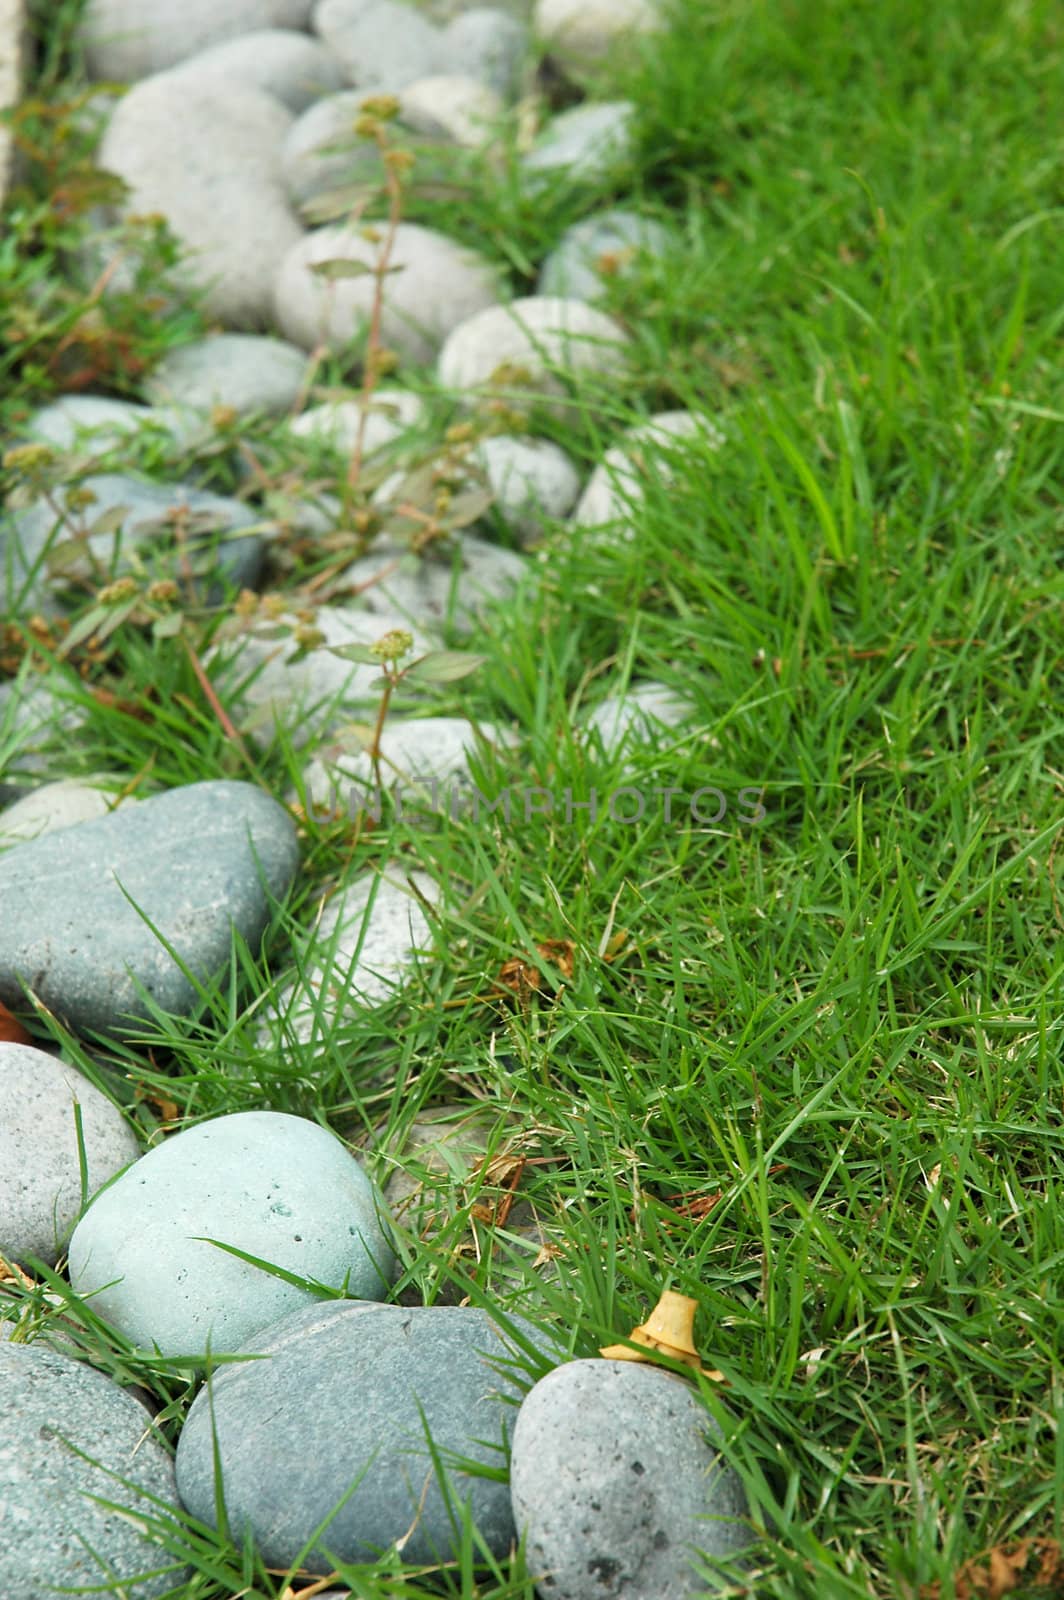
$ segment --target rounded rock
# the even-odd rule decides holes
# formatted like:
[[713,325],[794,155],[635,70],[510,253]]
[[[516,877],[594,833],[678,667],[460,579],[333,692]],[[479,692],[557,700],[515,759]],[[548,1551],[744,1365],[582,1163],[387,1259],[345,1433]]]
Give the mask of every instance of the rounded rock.
[[473,459],[484,471],[495,498],[495,509],[525,545],[542,536],[544,519],[562,519],[571,510],[580,492],[581,478],[572,460],[561,447],[548,440],[496,435],[484,439],[473,452]]
[[26,436],[48,444],[61,451],[82,447],[99,452],[117,449],[128,435],[136,433],[144,424],[159,420],[148,406],[104,396],[81,394],[63,396],[36,412],[25,426]]
[[156,74],[196,53],[225,40],[266,28],[302,29],[307,23],[312,0],[226,0],[223,6],[216,0],[183,0],[179,7],[170,0],[88,0],[79,29],[91,78],[126,82]]
[[586,103],[555,115],[537,142],[522,158],[522,169],[528,183],[536,188],[548,182],[564,180],[573,183],[598,183],[613,177],[631,161],[634,147],[633,130],[635,106],[629,101]]
[[663,732],[680,724],[693,713],[690,700],[656,680],[631,685],[622,693],[609,696],[598,704],[586,719],[585,726],[589,732],[598,736],[605,754],[611,757],[628,739],[647,744],[660,738]]
[[717,1425],[686,1380],[651,1365],[617,1360],[577,1360],[555,1368],[525,1395],[514,1429],[511,1469],[511,1491],[515,1524],[525,1536],[529,1574],[542,1585],[548,1574],[551,1600],[692,1600],[706,1591],[690,1561],[696,1551],[716,1560],[732,1558],[750,1542],[745,1495],[736,1473],[722,1463]]
[[423,552],[414,571],[405,570],[401,563],[407,547],[379,538],[369,553],[344,570],[339,582],[357,588],[369,584],[361,596],[368,612],[399,613],[405,620],[402,625],[440,625],[448,621],[456,632],[467,633],[474,627],[478,611],[483,605],[507,599],[528,572],[526,557],[465,533],[443,547]]
[[[173,1468],[169,1455],[152,1432],[151,1418],[144,1406],[98,1371],[45,1346],[43,1342],[12,1343],[0,1337],[0,1414],[5,1420],[0,1450],[0,1503],[4,1510],[4,1536],[0,1541],[0,1589],[6,1600],[34,1600],[63,1591],[124,1593],[131,1600],[148,1600],[173,1591],[184,1575],[145,1530],[142,1518],[156,1518],[178,1505]],[[164,1575],[133,1581],[138,1575],[162,1570]]]
[[[614,319],[581,301],[556,297],[525,297],[505,306],[490,306],[456,327],[445,341],[438,361],[438,377],[444,388],[465,394],[493,389],[496,393],[561,397],[566,394],[566,379],[587,375],[604,376],[618,374],[623,366],[627,335]],[[567,409],[564,404],[554,407],[563,417]]]
[[660,255],[670,246],[670,233],[663,224],[629,211],[614,209],[594,214],[571,226],[543,263],[538,280],[538,293],[545,295],[566,295],[591,303],[605,296],[610,281],[629,272],[641,254]]
[[365,414],[365,421],[361,425],[361,446],[364,457],[386,447],[425,420],[425,406],[420,397],[410,391],[391,388],[377,388],[368,406],[361,396],[353,395],[351,399],[326,401],[292,418],[288,425],[289,432],[298,438],[311,440],[350,456],[358,445],[361,419]]
[[405,126],[425,137],[449,141],[461,146],[476,149],[490,141],[494,134],[494,125],[503,114],[502,100],[494,90],[471,76],[452,74],[422,78],[406,86],[400,94],[400,115]]
[[[490,262],[432,229],[408,223],[396,227],[384,289],[381,328],[382,342],[413,364],[429,362],[453,328],[498,301],[497,281]],[[358,229],[337,226],[319,229],[299,241],[288,253],[278,271],[274,288],[276,315],[286,337],[310,350],[324,343],[330,350],[346,353],[367,330],[378,284],[372,270],[380,259],[381,239],[367,240]],[[355,277],[331,281],[313,270],[315,265],[334,259],[353,262],[370,269]]]
[[313,15],[314,29],[338,59],[352,84],[376,92],[397,93],[405,84],[446,69],[442,31],[414,8],[397,0],[319,0]]
[[295,113],[301,112],[323,95],[334,93],[344,87],[345,77],[338,61],[321,42],[292,29],[260,29],[216,44],[187,58],[174,70],[206,77],[211,76],[249,85],[273,96]]
[[0,998],[10,1005],[22,1003],[24,983],[72,1028],[106,1033],[123,1027],[127,1018],[150,1018],[153,1005],[175,1014],[188,1014],[198,1001],[197,983],[209,983],[230,959],[234,927],[252,946],[265,930],[271,902],[286,894],[300,859],[295,831],[285,810],[256,786],[221,779],[187,785],[12,848],[0,856]]
[[204,309],[231,327],[260,328],[270,318],[272,285],[280,262],[303,234],[299,223],[289,207],[279,175],[281,148],[292,122],[291,113],[273,97],[241,82],[174,72],[161,74],[138,83],[118,104],[99,148],[98,164],[126,182],[125,213],[161,213],[186,253],[180,269],[193,286],[204,291]]
[[444,30],[443,51],[452,64],[450,70],[471,76],[486,85],[505,101],[510,101],[517,95],[529,49],[528,28],[518,19],[494,7],[471,7],[455,17]]
[[[515,1537],[506,1483],[460,1470],[456,1458],[502,1467],[517,1385],[504,1371],[510,1347],[485,1312],[471,1308],[375,1306],[349,1302],[327,1303],[290,1316],[250,1344],[249,1351],[269,1358],[224,1366],[193,1404],[179,1442],[176,1466],[180,1497],[191,1515],[216,1525],[214,1450],[217,1442],[228,1524],[238,1541],[249,1533],[265,1565],[286,1568],[314,1541],[302,1564],[312,1573],[329,1573],[340,1562],[370,1561],[401,1539],[403,1561],[419,1564],[454,1560],[462,1539],[459,1507],[468,1505],[474,1525],[494,1558],[505,1558]],[[512,1317],[525,1338],[535,1343],[534,1329]]]
[[280,171],[286,191],[293,203],[301,206],[321,195],[361,182],[377,183],[381,175],[380,155],[374,143],[356,136],[355,124],[369,91],[349,89],[323,97],[304,111],[290,127],[280,153]]
[[216,407],[230,409],[241,415],[259,413],[271,415],[285,412],[295,403],[308,373],[307,353],[296,346],[271,337],[247,334],[217,334],[170,350],[156,366],[144,388],[155,405],[169,405],[207,414]]
[[81,1136],[87,1169],[87,1191],[90,1195],[140,1155],[139,1141],[117,1107],[75,1068],[34,1047],[0,1041],[0,1256],[24,1263],[31,1255],[54,1267],[66,1237],[78,1217],[82,1204],[79,1138],[75,1107],[80,1109]]
[[557,61],[572,73],[579,75],[600,66],[626,38],[648,33],[661,25],[661,7],[657,0],[537,0],[534,16],[534,29]]
[[125,779],[111,780],[60,780],[42,786],[0,810],[0,851],[57,830],[107,815],[120,804],[135,803],[134,797],[128,796],[123,800],[116,799],[117,792],[122,789]]
[[685,411],[656,413],[645,422],[626,430],[618,444],[611,447],[591,474],[573,514],[572,523],[583,528],[615,523],[625,524],[625,534],[631,538],[630,517],[644,501],[647,481],[670,482],[672,474],[668,458],[670,451],[682,450],[687,441],[699,441],[711,449],[719,448],[723,436],[710,420]]
[[260,1330],[314,1299],[313,1294],[220,1248],[228,1245],[294,1275],[372,1300],[386,1291],[396,1267],[378,1191],[339,1139],[316,1123],[279,1112],[246,1112],[223,1116],[182,1131],[153,1149],[94,1200],[75,1230],[69,1248],[69,1276],[77,1293],[92,1296],[94,1311],[142,1348],[157,1346],[164,1355],[235,1351]]

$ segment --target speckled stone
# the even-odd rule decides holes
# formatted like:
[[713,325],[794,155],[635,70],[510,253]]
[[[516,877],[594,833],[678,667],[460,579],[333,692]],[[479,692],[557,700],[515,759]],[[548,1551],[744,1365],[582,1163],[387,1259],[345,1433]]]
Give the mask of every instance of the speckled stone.
[[[381,783],[386,789],[396,785],[403,812],[413,809],[419,794],[423,794],[425,804],[437,810],[446,810],[454,794],[459,796],[472,784],[468,769],[470,756],[478,749],[478,735],[490,744],[508,743],[509,736],[489,723],[475,726],[466,718],[441,716],[386,722],[380,741]],[[304,770],[303,778],[306,796],[316,810],[353,816],[358,809],[376,799],[377,779],[366,745],[372,737],[372,727],[365,725],[363,738],[357,739],[350,734],[342,742],[320,748]],[[440,790],[433,806],[432,780]]]
[[707,1591],[690,1563],[693,1548],[718,1559],[732,1557],[750,1542],[745,1495],[737,1475],[720,1461],[717,1425],[687,1381],[648,1364],[611,1360],[578,1360],[557,1367],[531,1389],[521,1405],[513,1435],[511,1487],[515,1524],[527,1538],[527,1565],[541,1593],[553,1600],[693,1600]]
[[522,159],[521,166],[527,183],[535,188],[563,180],[568,182],[597,183],[613,177],[631,161],[634,148],[633,129],[636,107],[628,101],[589,102],[560,113],[551,120],[541,137]]
[[592,303],[606,296],[610,283],[630,272],[641,255],[663,254],[669,247],[672,236],[663,224],[632,211],[616,208],[593,214],[572,225],[544,261],[538,278],[538,292],[542,295],[564,295]]
[[[489,261],[435,230],[411,223],[400,223],[396,229],[390,257],[390,274],[384,281],[381,327],[383,342],[413,364],[429,362],[448,333],[467,318],[498,301],[495,269]],[[281,262],[274,287],[274,304],[278,321],[287,338],[309,350],[323,343],[328,349],[349,353],[367,329],[377,284],[371,271],[332,281],[313,271],[314,265],[337,258],[372,268],[380,258],[380,241],[365,238],[362,230],[338,224],[316,230],[298,241]]]
[[218,1247],[232,1246],[299,1277],[372,1300],[385,1292],[396,1270],[384,1205],[377,1190],[341,1141],[317,1123],[285,1114],[255,1111],[222,1116],[183,1130],[150,1151],[93,1202],[73,1233],[69,1251],[70,1281],[79,1295],[91,1294],[94,1311],[142,1348],[157,1345],[164,1355],[238,1349],[268,1325],[314,1300],[311,1292],[270,1274]]
[[272,337],[247,334],[217,334],[170,350],[153,370],[144,387],[155,406],[167,405],[207,413],[220,406],[244,415],[254,413],[270,415],[285,412],[296,402],[308,373],[307,353],[301,348]]
[[119,805],[136,803],[132,795],[116,802],[116,795],[127,780],[118,778],[110,780],[59,780],[34,790],[0,810],[0,851],[57,830],[107,815]]
[[[240,534],[259,519],[240,501],[182,484],[166,485],[115,473],[100,473],[84,478],[77,486],[78,493],[92,493],[92,503],[67,512],[62,494],[37,500],[23,509],[0,515],[0,608],[31,602],[43,611],[55,613],[58,604],[51,590],[65,579],[92,579],[102,570],[109,579],[129,571],[134,559],[154,578],[170,578],[182,582],[189,559],[198,570],[192,586],[217,601],[222,597],[224,583],[236,588],[254,585],[261,566],[264,542],[258,533]],[[177,553],[169,524],[183,508],[203,532],[190,534]],[[89,533],[80,552],[71,542],[109,512],[117,516],[122,513],[116,526]],[[62,554],[60,570],[50,578],[47,562],[65,541],[70,547]],[[57,528],[56,502],[64,514]]]
[[514,100],[520,89],[523,72],[529,51],[529,31],[523,21],[497,7],[468,7],[452,19],[444,31],[443,48],[451,72],[459,72],[478,79],[505,100]]
[[[519,299],[506,306],[489,306],[453,329],[443,345],[436,370],[442,386],[470,400],[485,391],[524,399],[541,396],[553,401],[566,395],[569,381],[581,377],[615,378],[623,368],[627,337],[618,323],[601,311],[578,300],[538,296]],[[556,404],[551,408],[564,419],[568,407]]]
[[644,745],[660,738],[664,732],[677,726],[692,714],[693,707],[686,697],[655,680],[631,685],[622,693],[609,696],[597,705],[584,721],[588,732],[597,736],[606,755],[613,755],[627,740]]
[[395,94],[405,84],[440,69],[444,58],[442,32],[414,7],[399,0],[318,0],[313,13],[314,28],[343,66],[350,81],[359,88]]
[[98,454],[118,448],[127,436],[135,433],[146,424],[164,425],[164,419],[159,418],[149,407],[125,400],[88,394],[62,395],[36,412],[25,425],[24,431],[28,437],[48,444],[62,452],[77,447]]
[[203,308],[232,329],[261,329],[272,316],[272,287],[281,262],[303,233],[298,219],[291,209],[280,178],[280,150],[293,120],[290,111],[271,95],[249,85],[224,78],[179,72],[158,74],[135,85],[116,107],[98,151],[98,165],[125,181],[124,214],[161,213],[183,248],[180,275],[203,294]]
[[211,76],[249,85],[274,96],[295,113],[299,113],[321,96],[341,89],[346,77],[338,60],[321,42],[293,29],[265,28],[241,34],[238,38],[221,41],[185,59],[175,70],[205,77]]
[[81,1182],[75,1101],[80,1107],[89,1196],[141,1153],[136,1136],[116,1106],[76,1069],[34,1047],[0,1041],[0,1255],[19,1262],[33,1255],[53,1266],[81,1207]]
[[432,945],[431,929],[422,902],[432,905],[440,898],[438,885],[424,873],[394,870],[389,877],[371,872],[340,888],[325,904],[301,953],[298,980],[285,986],[265,1018],[265,1027],[304,1045],[331,1033],[344,1016],[360,1008],[369,1008],[391,997],[413,973],[416,952]]
[[584,527],[618,524],[620,537],[633,537],[632,519],[644,501],[648,482],[669,483],[673,477],[669,456],[682,453],[688,440],[712,450],[720,448],[724,438],[711,419],[685,411],[662,412],[626,431],[619,442],[610,448],[590,476],[573,513],[573,524]]
[[[313,624],[323,636],[324,644],[297,659],[299,647],[293,632],[278,638],[268,625],[260,635],[251,630],[244,634],[224,666],[218,667],[218,682],[232,711],[238,714],[241,728],[258,744],[267,744],[281,725],[294,746],[299,747],[314,737],[326,737],[336,722],[379,705],[379,689],[372,688],[381,674],[375,664],[353,663],[331,653],[333,648],[353,644],[369,646],[393,629],[405,629],[413,634],[415,653],[422,654],[432,647],[433,638],[398,612],[368,608],[319,606]],[[296,626],[296,619],[288,614],[280,620]]]
[[537,0],[534,15],[534,29],[555,58],[571,73],[579,77],[600,65],[628,38],[649,32],[661,25],[662,8],[658,0]]
[[[0,1504],[3,1508],[3,1535],[0,1539],[0,1591],[7,1600],[43,1600],[47,1596],[126,1579],[121,1591],[132,1600],[148,1600],[171,1591],[185,1576],[156,1542],[145,1536],[135,1514],[157,1517],[165,1514],[147,1495],[176,1510],[178,1504],[171,1458],[150,1432],[151,1417],[144,1407],[100,1372],[36,1342],[28,1345],[0,1339]],[[161,1570],[164,1575],[133,1583],[134,1576]],[[111,1510],[101,1500],[125,1509]]]
[[369,91],[349,89],[325,96],[306,108],[293,123],[285,136],[280,155],[280,171],[286,191],[294,205],[301,206],[314,198],[360,182],[378,182],[380,177],[380,157],[374,142],[356,136],[354,125]]
[[423,422],[425,417],[425,406],[420,397],[412,392],[393,388],[378,388],[368,408],[358,394],[346,399],[328,400],[301,413],[289,422],[289,431],[298,438],[309,439],[350,456],[357,447],[360,418],[365,413],[361,442],[363,455],[368,456],[386,447]]
[[80,32],[91,77],[124,82],[155,74],[219,42],[265,28],[302,29],[308,21],[312,0],[224,0],[181,0],[179,7],[170,0],[88,0],[81,22]]
[[[486,1314],[470,1307],[396,1307],[334,1301],[290,1316],[247,1348],[270,1359],[225,1366],[193,1404],[180,1439],[176,1464],[180,1495],[190,1514],[215,1525],[213,1439],[217,1438],[228,1522],[238,1541],[249,1532],[267,1566],[286,1567],[300,1555],[321,1524],[336,1510],[305,1564],[311,1573],[328,1573],[337,1561],[366,1561],[403,1539],[403,1560],[417,1564],[456,1559],[459,1538],[426,1441],[426,1430],[445,1466],[457,1456],[503,1469],[517,1388],[505,1369],[509,1348]],[[504,1558],[515,1538],[507,1483],[463,1473],[457,1466],[448,1472],[447,1497],[469,1505],[475,1525],[494,1557]],[[527,1324],[512,1318],[533,1345],[539,1338]]]
[[417,80],[404,88],[399,97],[401,118],[404,125],[424,137],[451,142],[467,148],[478,148],[491,140],[503,111],[503,101],[496,92],[473,77],[456,73],[436,75]]
[[[84,713],[63,690],[71,690],[75,681],[58,671],[43,676],[23,670],[14,680],[0,683],[0,746],[4,757],[0,773],[0,803],[12,802],[25,796],[31,775],[46,773],[50,761],[49,748],[73,735],[84,719]],[[21,782],[9,781],[21,777]]]
[[230,957],[232,928],[254,945],[266,926],[270,899],[285,895],[299,862],[295,831],[287,813],[261,790],[248,783],[222,780],[194,783],[18,846],[0,856],[0,1000],[22,1003],[21,979],[70,1027],[106,1032],[121,1027],[124,1018],[151,1015],[141,989],[162,1009],[184,1015],[198,1003],[195,986],[160,941],[165,939],[197,980],[209,982]]
[[581,478],[573,461],[561,447],[549,440],[496,435],[484,439],[474,448],[473,459],[483,470],[495,497],[494,509],[525,545],[534,542],[545,534],[545,519],[562,519],[572,508],[581,490]]
[[340,582],[357,586],[372,583],[360,596],[368,610],[401,615],[404,626],[434,627],[448,621],[457,632],[468,632],[474,627],[478,611],[488,604],[507,599],[528,572],[526,557],[464,533],[439,550],[425,553],[414,570],[406,570],[402,560],[408,553],[404,547],[380,538],[368,554],[345,569]]

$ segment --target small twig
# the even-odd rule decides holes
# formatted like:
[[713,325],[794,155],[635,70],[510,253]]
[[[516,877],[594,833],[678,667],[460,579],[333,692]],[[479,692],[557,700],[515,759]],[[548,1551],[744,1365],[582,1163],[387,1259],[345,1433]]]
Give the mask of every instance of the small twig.
[[222,705],[216,694],[198,655],[187,635],[182,631],[181,637],[189,659],[202,691],[228,740],[234,745],[250,769],[254,771],[254,765],[241,736]]

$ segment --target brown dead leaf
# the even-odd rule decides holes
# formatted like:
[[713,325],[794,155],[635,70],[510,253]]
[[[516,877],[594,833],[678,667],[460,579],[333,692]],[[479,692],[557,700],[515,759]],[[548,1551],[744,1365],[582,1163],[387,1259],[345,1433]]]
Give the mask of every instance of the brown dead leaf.
[[134,1096],[136,1102],[146,1104],[156,1113],[161,1124],[166,1125],[178,1122],[180,1118],[180,1108],[174,1100],[154,1090],[150,1090],[142,1085],[137,1085]]
[[5,1006],[0,1001],[0,1042],[5,1042],[28,1045],[32,1045],[32,1037]]
[[575,947],[570,940],[548,940],[537,943],[536,949],[545,964],[557,968],[563,981],[550,987],[538,967],[520,958],[513,958],[503,964],[496,981],[497,993],[500,989],[513,993],[525,1004],[533,994],[546,994],[554,997],[566,981],[571,980],[574,971]]
[[[1021,1589],[1025,1595],[1064,1595],[1064,1552],[1057,1540],[1049,1538],[1024,1539],[1010,1545],[996,1545],[983,1556],[963,1563],[954,1579],[955,1600],[998,1600]],[[940,1600],[942,1585],[937,1582],[921,1587],[921,1600]]]
[[35,1281],[28,1275],[15,1263],[10,1263],[0,1255],[0,1284],[7,1282],[17,1282],[27,1289],[32,1289]]

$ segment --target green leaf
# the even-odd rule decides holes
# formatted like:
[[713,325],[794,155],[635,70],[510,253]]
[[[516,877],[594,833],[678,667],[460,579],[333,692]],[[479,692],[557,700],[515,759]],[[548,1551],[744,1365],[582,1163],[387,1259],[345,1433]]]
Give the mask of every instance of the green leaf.
[[416,682],[443,683],[457,681],[475,672],[488,658],[484,655],[467,652],[444,650],[430,653],[418,659],[404,672],[403,676]]
[[345,279],[352,279],[373,274],[374,268],[368,264],[347,258],[329,258],[319,262],[311,263],[310,270],[315,274],[331,281]]
[[359,644],[349,644],[343,646],[329,647],[329,652],[341,659],[362,664],[379,665],[380,658],[367,646]]
[[179,611],[174,611],[155,620],[152,626],[152,636],[157,640],[175,637],[180,632],[184,619],[183,614]]

